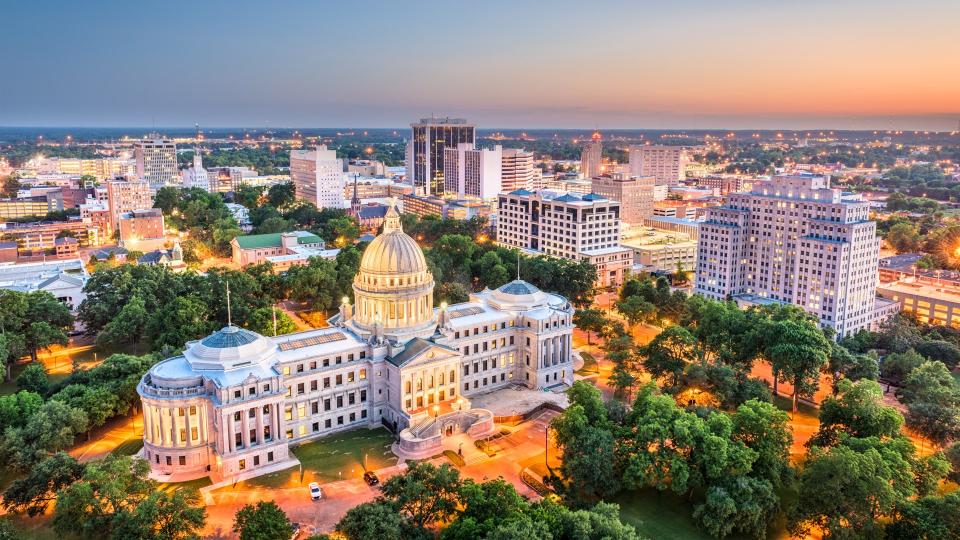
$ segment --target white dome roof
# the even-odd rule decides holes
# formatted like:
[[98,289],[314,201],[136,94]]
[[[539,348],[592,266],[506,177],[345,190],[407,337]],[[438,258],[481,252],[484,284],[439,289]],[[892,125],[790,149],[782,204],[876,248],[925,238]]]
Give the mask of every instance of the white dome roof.
[[547,305],[549,301],[549,296],[533,285],[522,280],[517,279],[501,286],[490,294],[492,301],[500,307],[507,309],[516,308],[522,308],[529,309],[542,306]]
[[377,236],[367,247],[361,260],[359,272],[383,275],[411,274],[429,271],[425,258],[421,249],[414,240],[400,229],[396,229]]
[[230,325],[197,342],[190,343],[184,352],[184,356],[194,370],[221,370],[225,371],[257,365],[273,359],[277,348],[273,341],[255,332]]

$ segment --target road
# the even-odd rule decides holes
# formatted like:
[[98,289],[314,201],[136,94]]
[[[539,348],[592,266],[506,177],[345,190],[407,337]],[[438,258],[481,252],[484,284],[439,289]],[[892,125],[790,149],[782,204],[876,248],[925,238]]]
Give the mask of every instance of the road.
[[[207,525],[202,534],[209,538],[235,538],[231,530],[234,514],[244,505],[269,500],[276,502],[287,514],[292,522],[300,523],[309,533],[329,532],[350,508],[372,500],[380,493],[378,489],[367,485],[360,478],[321,484],[325,497],[319,501],[311,501],[306,484],[279,488],[239,485],[212,490],[206,495]],[[532,498],[538,497],[519,477],[523,468],[543,461],[545,433],[550,420],[558,413],[551,411],[545,411],[536,417],[512,428],[511,434],[496,441],[497,455],[488,457],[471,446],[464,446],[464,455],[468,463],[459,469],[462,477],[480,481],[502,477],[513,484],[519,493]],[[382,482],[407,469],[404,463],[375,471]],[[559,451],[550,441],[551,466],[558,466]],[[438,465],[449,462],[445,457],[431,461]]]

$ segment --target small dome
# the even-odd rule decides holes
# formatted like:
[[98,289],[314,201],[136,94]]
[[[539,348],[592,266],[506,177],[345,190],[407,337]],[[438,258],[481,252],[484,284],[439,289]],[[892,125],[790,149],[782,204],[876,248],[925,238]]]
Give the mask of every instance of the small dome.
[[263,337],[257,333],[231,325],[220,330],[203,339],[200,343],[209,348],[226,348],[237,347],[251,343]]
[[263,363],[273,358],[277,347],[273,341],[255,332],[230,325],[197,342],[188,343],[184,356],[193,368],[199,370],[229,370]]
[[530,283],[517,279],[502,286],[491,293],[491,299],[495,306],[505,309],[530,309],[548,304],[549,296]]
[[506,294],[517,295],[533,295],[540,291],[538,288],[531,284],[518,279],[504,285],[497,289],[499,291]]

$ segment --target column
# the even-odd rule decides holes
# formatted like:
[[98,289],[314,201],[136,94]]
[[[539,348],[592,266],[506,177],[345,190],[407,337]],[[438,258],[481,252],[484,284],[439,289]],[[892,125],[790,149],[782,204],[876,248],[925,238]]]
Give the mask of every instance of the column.
[[226,416],[227,420],[226,424],[227,428],[228,443],[227,448],[229,452],[233,452],[235,449],[235,423],[233,419],[233,412],[228,412]]
[[155,429],[152,422],[152,418],[150,414],[151,406],[144,403],[142,407],[143,413],[144,437],[144,441],[152,443],[153,434]]
[[256,432],[257,436],[258,444],[262,445],[265,440],[263,430],[262,405],[256,406],[255,418]]
[[240,424],[241,434],[241,439],[245,449],[250,447],[249,426],[249,409],[244,409],[241,413],[241,420]]
[[169,447],[169,429],[167,429],[167,422],[165,422],[165,416],[166,418],[165,410],[158,408],[158,412],[160,431],[160,438],[161,446],[165,447]]
[[193,445],[191,430],[190,413],[190,405],[184,407],[185,411],[184,417],[185,421],[185,446],[189,447]]

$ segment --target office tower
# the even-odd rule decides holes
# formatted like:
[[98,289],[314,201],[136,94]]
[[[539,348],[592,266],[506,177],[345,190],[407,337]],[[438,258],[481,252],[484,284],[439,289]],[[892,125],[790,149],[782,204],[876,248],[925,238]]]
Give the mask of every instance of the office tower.
[[202,152],[198,149],[194,149],[193,166],[183,172],[183,188],[198,188],[208,192],[211,192],[211,185],[207,171],[203,168],[202,161]]
[[420,195],[433,195],[442,196],[445,190],[444,165],[444,148],[455,148],[462,143],[475,143],[475,126],[462,118],[433,117],[421,119],[418,123],[411,124],[412,137],[407,146],[407,169],[408,180],[414,187],[416,193]]
[[474,143],[461,143],[455,148],[444,148],[444,193],[449,196],[488,199],[494,199],[501,190],[502,146],[497,146],[493,149],[476,149]]
[[290,175],[295,187],[296,198],[315,204],[319,208],[344,208],[344,197],[345,179],[342,160],[337,159],[335,150],[328,150],[325,145],[319,145],[313,150],[292,150],[290,158]]
[[520,189],[530,190],[534,188],[533,184],[536,173],[534,165],[534,154],[520,149],[503,149],[501,161],[501,189],[508,192]]
[[601,164],[602,158],[602,148],[601,135],[599,131],[594,131],[590,141],[583,147],[581,155],[581,165],[580,169],[583,177],[589,179],[598,176],[602,173],[602,168]]
[[177,162],[176,145],[172,140],[157,137],[140,140],[134,143],[134,154],[137,176],[155,188],[178,183],[179,178]]
[[876,223],[869,220],[870,203],[861,198],[829,187],[829,177],[809,175],[784,175],[756,184],[749,193],[730,193],[726,205],[706,209],[706,222],[700,225],[696,277],[696,292],[715,299],[733,298],[742,305],[777,302],[797,305],[817,317],[822,325],[834,328],[839,339],[871,327],[874,318],[876,284],[880,240],[876,234]]
[[621,173],[599,176],[592,179],[592,192],[621,203],[621,219],[626,223],[638,225],[642,224],[643,220],[653,215],[655,178],[650,176],[644,177],[636,177]]
[[124,213],[119,216],[118,228],[120,245],[132,251],[148,252],[163,248],[165,244],[164,218],[161,210],[157,208],[148,208]]
[[686,148],[681,146],[643,145],[639,146],[630,146],[629,151],[630,173],[635,176],[652,176],[656,178],[658,184],[675,185],[685,178],[685,171],[688,160]]
[[153,198],[151,194],[150,184],[146,181],[140,180],[129,181],[125,180],[112,180],[107,182],[108,203],[110,208],[111,224],[113,231],[118,229],[120,215],[137,210],[148,209],[153,206]]
[[562,194],[547,191],[535,192],[519,190],[508,193],[501,193],[498,200],[497,241],[499,245],[550,255],[576,261],[587,260],[597,267],[597,287],[618,286],[622,284],[632,264],[632,250],[620,245],[620,225],[621,203],[593,194],[580,196],[568,193]]

